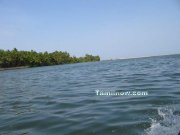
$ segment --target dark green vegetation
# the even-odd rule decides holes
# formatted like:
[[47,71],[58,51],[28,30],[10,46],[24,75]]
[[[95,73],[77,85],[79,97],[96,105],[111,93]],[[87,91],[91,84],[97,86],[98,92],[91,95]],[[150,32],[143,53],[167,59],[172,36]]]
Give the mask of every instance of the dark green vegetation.
[[51,53],[45,52],[39,52],[39,53],[32,50],[30,51],[19,51],[15,48],[12,50],[0,50],[0,68],[18,67],[21,66],[28,66],[32,67],[41,66],[56,65],[63,64],[76,63],[85,62],[100,61],[100,57],[98,56],[94,56],[86,54],[85,57],[80,57],[78,58],[74,56],[72,58],[69,53],[60,51],[56,51]]

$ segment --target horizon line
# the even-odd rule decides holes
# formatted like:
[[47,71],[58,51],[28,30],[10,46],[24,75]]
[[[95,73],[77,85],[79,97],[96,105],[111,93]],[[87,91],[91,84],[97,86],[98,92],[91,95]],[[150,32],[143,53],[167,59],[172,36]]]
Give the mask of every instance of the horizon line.
[[164,54],[158,55],[144,56],[136,57],[124,58],[120,58],[110,59],[106,59],[100,61],[104,61],[117,60],[122,60],[135,59],[147,58],[156,57],[168,56],[173,55],[180,55],[180,53],[175,53],[173,54]]

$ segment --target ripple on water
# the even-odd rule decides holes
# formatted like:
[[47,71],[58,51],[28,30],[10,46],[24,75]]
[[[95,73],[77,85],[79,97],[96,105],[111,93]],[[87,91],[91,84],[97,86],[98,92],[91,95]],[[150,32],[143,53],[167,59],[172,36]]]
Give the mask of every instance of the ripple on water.
[[[180,95],[179,91],[180,85],[180,65],[179,56],[174,57],[168,56],[170,57],[159,57],[123,60],[106,61],[91,63],[84,63],[64,65],[44,67],[32,68],[21,70],[1,71],[0,76],[0,134],[18,135],[22,134],[35,135],[60,135],[58,134],[67,135],[173,135],[177,135],[180,125],[180,111],[179,113]],[[96,89],[102,90],[129,91],[148,91],[149,95],[147,96],[97,96],[95,92]],[[164,106],[172,106],[177,106],[173,108],[164,108]]]

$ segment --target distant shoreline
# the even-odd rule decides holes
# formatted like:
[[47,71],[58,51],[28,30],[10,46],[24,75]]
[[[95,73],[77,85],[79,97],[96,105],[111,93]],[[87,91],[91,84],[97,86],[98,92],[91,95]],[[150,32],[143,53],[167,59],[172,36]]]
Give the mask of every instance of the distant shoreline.
[[30,68],[29,66],[22,66],[18,67],[14,67],[4,68],[0,68],[0,71],[11,70],[17,69],[21,69]]
[[0,49],[0,70],[5,70],[18,69],[30,67],[36,67],[47,66],[56,65],[69,64],[76,63],[91,62],[100,61],[100,57],[98,56],[99,55],[95,56],[88,54],[82,57],[79,57],[71,56],[68,52],[56,51],[49,53],[47,51],[45,52],[37,52],[32,50],[30,51],[19,51],[15,48],[12,50],[4,50]]

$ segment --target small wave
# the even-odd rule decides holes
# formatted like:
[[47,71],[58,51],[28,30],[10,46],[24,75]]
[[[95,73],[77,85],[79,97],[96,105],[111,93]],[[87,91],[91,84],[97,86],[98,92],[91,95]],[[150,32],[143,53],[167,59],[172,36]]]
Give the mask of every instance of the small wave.
[[178,134],[180,130],[180,116],[176,115],[174,115],[174,112],[172,108],[171,108],[165,107],[167,108],[159,108],[158,110],[158,114],[161,118],[161,120],[150,119],[152,120],[151,127],[145,130],[145,135],[178,135]]

